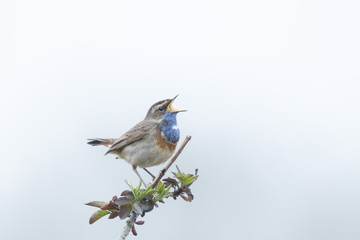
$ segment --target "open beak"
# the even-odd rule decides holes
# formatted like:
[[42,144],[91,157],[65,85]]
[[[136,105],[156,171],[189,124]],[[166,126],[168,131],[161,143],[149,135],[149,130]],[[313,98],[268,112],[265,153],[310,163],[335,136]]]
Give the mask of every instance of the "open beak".
[[179,95],[177,95],[172,99],[171,99],[169,104],[168,105],[167,109],[169,112],[176,113],[180,112],[184,112],[187,110],[177,110],[172,107],[172,104],[177,97]]

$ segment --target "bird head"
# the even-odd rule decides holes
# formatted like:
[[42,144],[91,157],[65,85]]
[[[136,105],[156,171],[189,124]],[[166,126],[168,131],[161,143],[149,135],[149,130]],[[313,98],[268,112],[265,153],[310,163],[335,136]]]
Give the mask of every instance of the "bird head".
[[152,105],[148,111],[147,115],[146,115],[145,119],[152,119],[159,120],[163,118],[163,116],[167,113],[176,114],[179,112],[183,112],[187,110],[178,110],[174,109],[172,105],[174,101],[178,95],[173,98],[160,101]]

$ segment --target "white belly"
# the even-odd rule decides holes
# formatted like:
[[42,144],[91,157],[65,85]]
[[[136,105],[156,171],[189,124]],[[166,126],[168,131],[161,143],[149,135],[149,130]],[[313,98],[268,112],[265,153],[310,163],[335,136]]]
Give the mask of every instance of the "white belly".
[[157,147],[156,141],[140,141],[129,145],[124,148],[119,155],[123,159],[132,165],[135,165],[139,167],[144,168],[153,166],[158,165],[164,162],[170,158],[174,151],[166,151],[158,146]]

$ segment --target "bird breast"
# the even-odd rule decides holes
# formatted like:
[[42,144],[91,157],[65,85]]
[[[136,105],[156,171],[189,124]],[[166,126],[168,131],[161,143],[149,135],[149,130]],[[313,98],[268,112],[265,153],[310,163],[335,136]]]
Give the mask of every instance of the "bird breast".
[[119,155],[120,157],[132,165],[134,165],[143,168],[159,165],[169,159],[175,150],[176,144],[171,143],[166,141],[162,134],[157,134],[156,140],[152,139],[141,141],[134,142],[134,143],[127,146],[123,149]]

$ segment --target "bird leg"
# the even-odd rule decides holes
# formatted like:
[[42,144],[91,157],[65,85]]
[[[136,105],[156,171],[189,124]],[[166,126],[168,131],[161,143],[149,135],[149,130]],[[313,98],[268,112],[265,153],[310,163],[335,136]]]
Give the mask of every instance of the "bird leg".
[[146,189],[147,187],[147,186],[143,179],[141,177],[137,170],[137,166],[136,165],[132,165],[132,167],[134,171],[139,178],[142,183],[143,184]]
[[154,181],[155,177],[150,171],[145,168],[142,169],[144,170],[151,176]]

